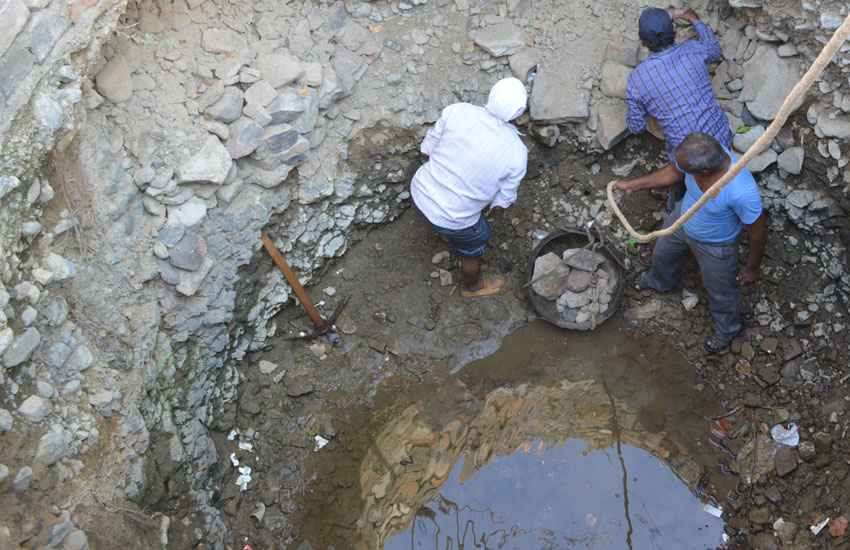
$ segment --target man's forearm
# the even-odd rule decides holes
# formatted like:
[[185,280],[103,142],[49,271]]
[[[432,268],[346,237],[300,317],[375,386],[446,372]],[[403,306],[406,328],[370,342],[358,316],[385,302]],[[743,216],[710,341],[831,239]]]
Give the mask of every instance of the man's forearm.
[[684,174],[676,169],[671,163],[664,167],[664,168],[646,175],[625,182],[625,188],[629,191],[634,191],[653,188],[666,187],[684,180]]
[[749,249],[746,267],[752,270],[758,270],[766,247],[766,224],[763,212],[758,219],[750,226]]

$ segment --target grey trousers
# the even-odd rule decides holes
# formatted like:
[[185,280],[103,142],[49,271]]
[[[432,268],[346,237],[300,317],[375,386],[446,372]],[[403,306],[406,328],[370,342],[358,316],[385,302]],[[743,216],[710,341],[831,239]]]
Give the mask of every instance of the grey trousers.
[[[660,292],[669,291],[678,285],[680,278],[679,271],[689,249],[694,254],[699,266],[704,285],[709,295],[709,309],[716,322],[716,331],[722,334],[735,334],[742,329],[741,305],[742,299],[741,284],[737,281],[739,252],[739,237],[732,242],[720,244],[698,242],[691,238],[681,228],[671,235],[659,238],[653,251],[651,267],[648,274],[647,285]],[[665,222],[664,229],[673,224],[681,215],[681,201],[679,201]]]

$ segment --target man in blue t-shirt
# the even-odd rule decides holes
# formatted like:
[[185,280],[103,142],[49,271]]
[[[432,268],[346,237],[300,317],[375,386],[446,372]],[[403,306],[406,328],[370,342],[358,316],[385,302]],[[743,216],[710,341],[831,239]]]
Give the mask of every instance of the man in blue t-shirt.
[[[662,293],[672,289],[679,283],[679,271],[687,251],[691,250],[696,257],[709,298],[709,308],[716,322],[715,328],[704,344],[709,353],[726,349],[743,327],[741,314],[742,284],[749,284],[757,280],[766,242],[766,223],[757,184],[749,171],[745,168],[679,229],[671,235],[659,238],[653,251],[650,269],[634,278],[634,287],[637,292],[648,288]],[[666,186],[683,181],[686,187],[685,195],[665,221],[664,228],[670,226],[738,161],[713,136],[700,132],[688,134],[675,151],[675,170],[665,177],[665,172],[657,172],[629,181],[619,181],[614,187],[629,192]],[[743,267],[738,270],[738,247],[743,224],[750,228],[748,258]]]

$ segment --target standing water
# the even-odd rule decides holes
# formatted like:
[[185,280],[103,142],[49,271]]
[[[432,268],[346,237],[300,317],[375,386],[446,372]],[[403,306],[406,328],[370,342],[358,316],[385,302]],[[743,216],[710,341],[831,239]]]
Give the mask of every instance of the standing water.
[[340,408],[338,416],[339,434],[305,463],[306,482],[295,549],[308,540],[311,548],[412,549],[508,548],[512,549],[597,548],[714,548],[722,544],[723,523],[715,514],[713,494],[724,494],[734,486],[734,478],[708,477],[719,457],[706,443],[709,423],[702,418],[720,408],[695,387],[695,371],[678,353],[648,339],[630,336],[613,321],[592,332],[565,331],[538,321],[510,334],[496,354],[454,370],[451,365],[434,365],[411,376],[386,379],[374,394],[372,408]]

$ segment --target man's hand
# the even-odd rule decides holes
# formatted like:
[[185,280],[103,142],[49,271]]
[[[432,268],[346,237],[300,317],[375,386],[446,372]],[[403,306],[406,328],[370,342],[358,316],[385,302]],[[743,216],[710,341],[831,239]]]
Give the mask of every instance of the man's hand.
[[690,8],[683,13],[676,15],[673,19],[678,19],[686,21],[692,24],[699,18],[697,14]]
[[626,194],[630,193],[634,190],[631,186],[629,181],[620,179],[616,181],[612,189],[624,191]]
[[760,273],[760,268],[751,268],[745,265],[741,269],[736,279],[743,285],[747,285],[751,284],[755,282],[759,279]]

